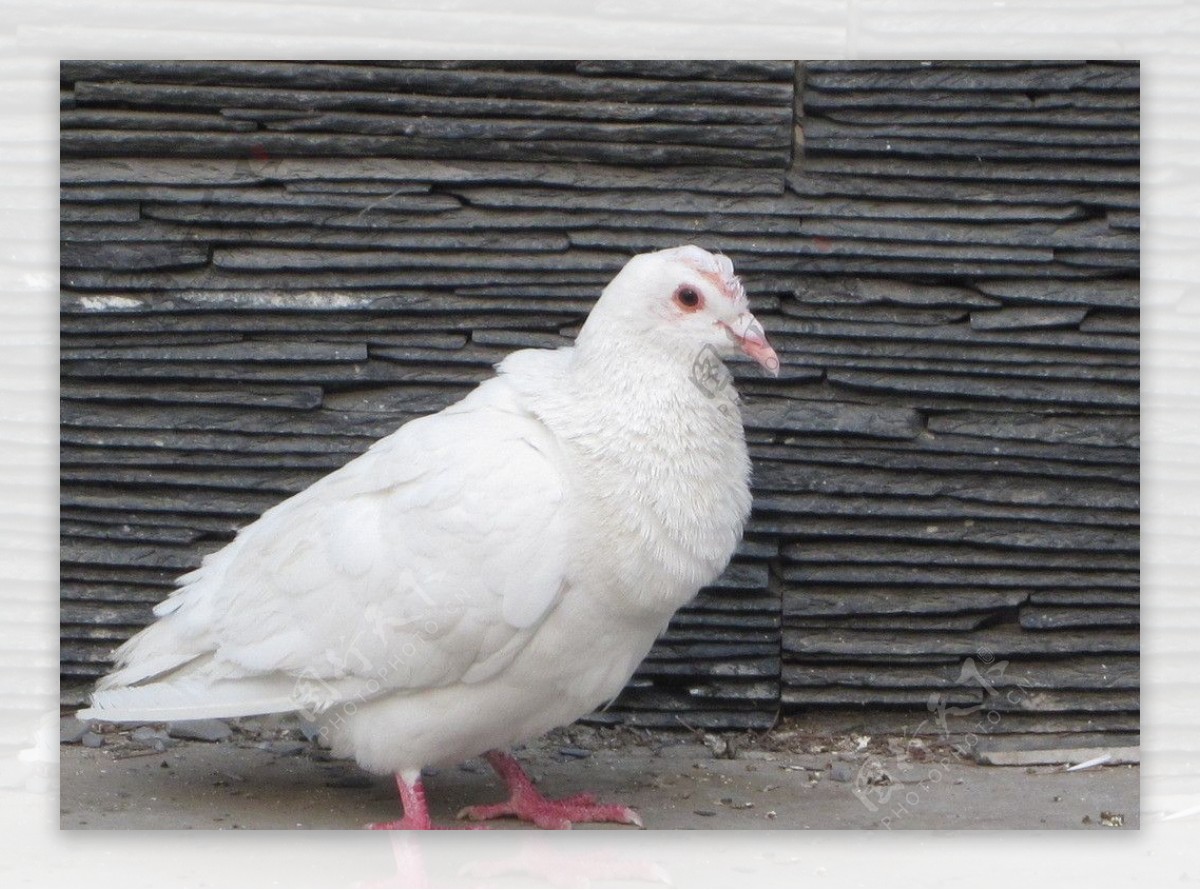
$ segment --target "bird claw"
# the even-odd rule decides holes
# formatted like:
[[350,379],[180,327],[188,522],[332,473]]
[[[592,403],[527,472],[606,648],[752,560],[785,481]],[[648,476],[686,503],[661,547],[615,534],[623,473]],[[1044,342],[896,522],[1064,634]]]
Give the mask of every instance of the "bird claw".
[[619,805],[597,804],[593,795],[584,793],[557,800],[548,799],[538,794],[534,795],[522,794],[502,803],[468,806],[459,811],[457,818],[461,820],[484,821],[505,817],[510,817],[529,822],[540,828],[548,830],[567,830],[572,828],[574,823],[598,823],[605,822],[635,825],[640,828],[644,827],[640,816],[631,808]]
[[481,825],[435,825],[430,822],[424,822],[417,820],[408,820],[404,818],[398,820],[366,823],[363,827],[369,830],[487,830],[491,826]]

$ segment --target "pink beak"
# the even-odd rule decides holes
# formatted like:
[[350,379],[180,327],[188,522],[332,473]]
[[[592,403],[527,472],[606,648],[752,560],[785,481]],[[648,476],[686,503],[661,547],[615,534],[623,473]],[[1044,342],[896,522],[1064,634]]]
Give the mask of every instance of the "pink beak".
[[776,353],[766,338],[762,326],[750,312],[743,312],[738,318],[734,326],[723,325],[731,338],[745,354],[755,361],[772,376],[777,377],[780,369],[780,362]]

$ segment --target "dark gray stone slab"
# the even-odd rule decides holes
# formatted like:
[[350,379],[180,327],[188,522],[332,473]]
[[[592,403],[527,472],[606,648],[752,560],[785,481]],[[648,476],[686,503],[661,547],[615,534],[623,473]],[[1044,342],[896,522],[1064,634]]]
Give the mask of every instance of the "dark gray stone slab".
[[264,153],[274,158],[293,157],[388,157],[416,159],[533,161],[556,162],[570,161],[638,166],[681,165],[705,165],[783,169],[791,160],[787,149],[732,148],[644,143],[526,140],[410,138],[406,136],[349,134],[264,132],[242,133],[192,133],[187,131],[165,134],[147,131],[117,130],[66,130],[60,136],[60,150],[65,158],[148,156],[242,158]]
[[1033,97],[1033,105],[1035,109],[1055,110],[1084,108],[1093,109],[1122,109],[1140,113],[1140,93],[1135,91],[1101,92],[1083,91],[1079,90],[1063,91],[1053,90]]
[[60,473],[60,480],[64,483],[107,484],[131,489],[143,485],[153,485],[165,488],[192,488],[214,490],[270,492],[282,496],[294,494],[308,487],[320,475],[310,471],[234,468],[220,469],[216,468],[160,467],[87,466],[83,467],[64,467]]
[[[1137,483],[1140,454],[1137,448],[1128,448],[1013,440],[1006,442],[1004,451],[997,458],[996,443],[988,438],[941,433],[936,436],[922,436],[910,442],[866,441],[849,436],[788,435],[781,444],[769,443],[751,444],[751,454],[765,459],[901,469],[915,468],[976,470],[991,460],[1014,460],[1010,473],[1069,477],[1079,475],[1090,478],[1106,478],[1116,481]],[[954,467],[941,464],[941,460],[965,461]],[[1028,460],[1042,465],[1037,470]],[[1006,465],[998,462],[997,468],[1003,469]]]
[[431,159],[351,158],[193,159],[157,158],[129,158],[63,159],[59,166],[62,183],[157,183],[193,186],[247,184],[264,182],[353,181],[497,184],[556,186],[575,188],[684,190],[736,195],[782,194],[785,186],[778,172],[716,167],[701,168],[653,169],[617,168],[603,165],[493,162],[453,163]]
[[780,696],[783,705],[802,708],[835,705],[840,707],[849,706],[861,708],[891,708],[924,709],[933,694],[948,706],[959,707],[977,705],[983,700],[980,692],[966,689],[937,690],[918,687],[905,689],[891,688],[865,688],[838,686],[828,687],[811,686],[794,687],[785,686]]
[[[244,467],[256,469],[309,469],[325,471],[339,467],[348,461],[353,454],[323,451],[302,453],[288,452],[252,452],[241,454],[229,451],[211,451],[162,448],[111,447],[62,444],[60,448],[60,463],[63,467],[80,466],[106,466],[169,467],[184,463],[194,467]],[[129,523],[128,517],[118,518],[107,515],[91,517],[83,521],[102,522],[108,525]]]
[[553,349],[569,346],[573,343],[573,339],[552,333],[544,332],[535,332],[510,329],[501,331],[479,330],[472,335],[472,342],[484,346],[495,346],[513,349],[518,348],[546,348]]
[[342,287],[389,288],[404,286],[420,289],[441,287],[450,288],[501,281],[521,283],[545,276],[566,283],[593,282],[602,286],[624,264],[625,254],[615,254],[606,261],[598,257],[587,258],[581,251],[539,263],[531,258],[523,271],[488,267],[487,262],[465,267],[449,258],[430,254],[413,253],[414,264],[406,268],[380,271],[310,270],[237,270],[213,268],[164,272],[127,273],[64,270],[61,284],[72,289],[106,291],[161,291],[202,289],[225,290],[260,289],[269,291],[325,289]]
[[869,108],[861,109],[831,108],[823,113],[823,118],[849,124],[886,126],[923,127],[927,126],[945,129],[986,125],[997,127],[1002,134],[1005,126],[1023,126],[1085,128],[1138,132],[1140,125],[1140,116],[1135,108],[1044,107],[1035,102],[1033,107],[1017,109],[988,107],[950,109],[933,107],[916,110],[904,110],[892,108]]
[[874,305],[842,305],[827,303],[809,303],[790,299],[783,302],[780,310],[787,315],[799,318],[822,319],[879,324],[940,325],[961,322],[967,318],[969,310],[965,308],[930,308],[906,306]]
[[928,418],[928,427],[931,432],[961,434],[997,439],[1035,440],[1040,442],[1134,448],[1139,446],[1139,419],[1135,416],[1049,415],[1007,413],[962,412],[948,415]]
[[103,359],[154,362],[282,362],[361,362],[367,359],[367,346],[361,343],[325,343],[297,341],[262,340],[222,344],[151,347],[109,347],[102,349],[63,349],[60,358],[65,362]]
[[267,383],[332,386],[355,386],[374,383],[415,383],[457,385],[478,383],[494,375],[491,364],[476,353],[464,354],[460,362],[444,362],[445,350],[429,350],[419,359],[402,359],[402,355],[414,355],[419,351],[380,347],[379,352],[391,352],[398,357],[394,361],[383,358],[361,363],[287,364],[249,364],[233,362],[208,363],[192,362],[178,364],[135,361],[96,360],[65,362],[62,369],[63,375],[78,379],[169,381],[191,378],[227,382],[248,380]]
[[782,399],[759,398],[742,405],[743,422],[750,427],[808,433],[853,433],[873,437],[908,439],[915,437],[920,432],[920,416],[912,409],[881,409],[860,405],[814,402],[799,402]]
[[[489,207],[507,210],[534,208],[565,211],[594,210],[619,211],[640,214],[748,214],[759,216],[783,216],[797,221],[814,206],[789,193],[776,196],[750,194],[742,195],[724,195],[682,190],[605,190],[593,189],[483,186],[479,187],[453,188],[453,193],[472,207]],[[660,223],[656,215],[654,224]]]
[[77,381],[65,380],[60,384],[60,398],[74,400],[92,400],[123,403],[136,402],[157,402],[175,404],[239,405],[248,407],[306,409],[318,407],[322,402],[322,390],[318,387],[271,387],[251,384],[236,388],[216,387],[205,384],[196,384],[186,388],[180,387],[155,388],[116,382],[90,382],[85,384]]
[[114,81],[184,83],[219,83],[228,85],[273,86],[294,89],[352,89],[440,95],[502,96],[516,98],[604,99],[608,101],[699,102],[711,101],[792,106],[792,83],[692,80],[684,81],[618,77],[564,77],[560,74],[498,72],[483,70],[404,69],[382,66],[303,62],[240,62],[76,61],[63,61],[61,76],[66,81]]
[[[176,579],[180,573],[174,569],[123,565],[117,566],[90,564],[77,564],[64,561],[60,564],[61,577],[64,581],[91,585],[96,584],[121,585],[131,588],[160,588],[160,599],[166,596],[168,591],[176,587]],[[153,519],[152,514],[136,514],[143,519]],[[72,511],[72,506],[66,505],[64,512]]]
[[[1014,355],[1005,355],[1003,360],[989,360],[989,355],[971,355],[961,360],[946,360],[924,357],[895,357],[875,355],[850,355],[824,347],[809,349],[789,343],[785,346],[782,340],[775,347],[790,365],[793,360],[802,361],[828,370],[839,369],[870,371],[883,373],[900,372],[969,375],[991,379],[1020,379],[1051,382],[1064,381],[1074,384],[1083,381],[1122,383],[1136,387],[1140,381],[1140,368],[1127,362],[1108,364],[1103,353],[1085,357],[1086,361],[1075,363],[1044,363],[1036,361],[1023,364]],[[1028,350],[1021,349],[1028,359]]]
[[687,712],[696,708],[698,703],[719,702],[726,706],[743,703],[750,705],[772,704],[778,701],[779,691],[778,683],[769,681],[727,681],[721,682],[710,680],[688,684],[686,689],[660,682],[645,686],[636,685],[628,687],[622,692],[614,706],[618,708],[638,711],[649,710],[681,713],[685,723],[692,723],[687,717]]
[[1076,607],[1044,605],[1029,605],[1022,608],[1020,614],[1020,626],[1033,630],[1057,630],[1062,628],[1138,626],[1140,618],[1139,608],[1088,605]]
[[1140,513],[1134,510],[1099,510],[1089,507],[1067,507],[1002,503],[997,501],[979,501],[947,497],[901,497],[877,494],[851,495],[832,495],[821,493],[789,494],[756,492],[755,505],[756,513],[749,526],[755,532],[763,534],[803,534],[803,517],[818,515],[937,520],[990,518],[1045,523],[1094,524],[1123,528],[1138,526]]
[[1081,331],[1089,333],[1107,333],[1135,335],[1140,334],[1140,313],[1134,312],[1123,312],[1100,310],[1089,310],[1086,317],[1079,326]]
[[201,114],[155,111],[141,111],[125,109],[74,108],[60,112],[59,121],[60,129],[131,129],[165,131],[176,131],[246,132],[256,130],[254,122],[229,119],[216,114]]
[[986,294],[1008,301],[1017,302],[1043,302],[1063,304],[1080,304],[1093,307],[1137,309],[1139,303],[1139,282],[1135,279],[1113,279],[1102,281],[1034,281],[1016,279],[1012,280],[988,280],[977,282],[976,287]]
[[978,611],[972,612],[938,613],[894,613],[882,615],[862,615],[851,617],[806,617],[802,619],[791,619],[784,622],[789,627],[809,629],[833,629],[919,631],[928,633],[973,631],[995,622],[998,613]]
[[[215,490],[149,491],[118,490],[108,486],[89,486],[74,484],[63,489],[59,503],[66,508],[95,508],[101,510],[126,510],[149,514],[166,513],[182,515],[195,514],[202,515],[211,513],[242,517],[256,518],[282,499],[271,493],[243,492],[237,493]],[[64,569],[64,577],[88,580],[110,580],[119,575],[94,573],[90,568],[82,572],[77,569],[69,573]],[[144,562],[135,566],[139,568],[153,567],[156,559],[168,559],[148,551]],[[94,565],[96,553],[80,551],[80,555],[85,563]],[[70,562],[64,553],[64,563]],[[175,571],[171,578],[180,573]]]
[[[238,519],[210,514],[189,514],[182,512],[174,515],[160,512],[141,512],[135,509],[105,509],[92,506],[76,507],[60,504],[60,516],[79,521],[110,523],[157,524],[197,531],[219,539],[230,539],[244,523]],[[123,579],[122,584],[131,585],[135,583]],[[111,581],[111,577],[97,580]]]
[[1055,254],[1056,259],[1066,265],[1099,270],[1112,273],[1136,274],[1140,268],[1140,254],[1136,249],[1104,251],[1062,248],[1057,250]]
[[733,711],[718,708],[708,709],[699,709],[693,706],[685,718],[675,712],[633,711],[614,706],[581,718],[579,722],[585,725],[622,726],[637,728],[675,730],[692,728],[696,729],[766,731],[776,724],[778,718],[777,707],[772,707],[761,710]]
[[1040,551],[981,546],[965,542],[945,544],[907,541],[809,541],[786,544],[780,552],[784,559],[782,567],[786,572],[789,565],[816,566],[834,563],[849,566],[873,565],[977,568],[981,567],[1022,568],[1035,564],[1040,567],[1053,569],[1072,568],[1085,564],[1089,570],[1111,570],[1137,572],[1140,562],[1140,553],[1089,552],[1082,560],[1078,553],[1057,549]]
[[1060,68],[1088,64],[1080,60],[1015,60],[997,59],[941,60],[934,62],[928,60],[880,59],[830,59],[826,60],[810,60],[804,62],[805,69],[825,74],[843,72],[908,72],[929,69],[936,65],[939,70],[977,69],[984,70],[1027,69],[1045,67]]
[[1026,141],[1001,141],[969,140],[964,136],[934,140],[932,132],[928,138],[881,137],[877,139],[864,135],[816,137],[805,141],[806,155],[814,159],[834,156],[905,158],[931,161],[987,158],[994,161],[1007,162],[1106,162],[1137,164],[1141,150],[1135,141],[1093,146],[1062,143],[1056,140]]
[[959,566],[937,566],[923,567],[895,564],[865,564],[849,565],[827,563],[803,565],[785,565],[777,569],[782,580],[799,584],[817,583],[832,584],[888,584],[1015,587],[1073,587],[1104,586],[1136,588],[1139,582],[1138,573],[1132,570],[1099,571],[1045,568],[1031,569]]
[[[724,571],[718,581],[714,582],[715,587],[727,590],[766,590],[768,581],[768,566],[764,563],[750,563],[738,561],[734,561]],[[699,605],[704,606],[702,601]]]
[[[1105,379],[1096,366],[1118,368],[1116,380],[1137,376],[1137,352],[1131,348],[1137,338],[1121,337],[1094,343],[1096,350],[1089,350],[1082,335],[1050,336],[1061,332],[973,332],[965,325],[925,328],[929,335],[920,338],[918,326],[860,324],[796,319],[792,325],[775,318],[762,319],[784,366],[794,364],[834,367],[875,366],[903,369],[908,358],[916,369],[925,361],[930,370],[950,370],[939,363],[948,361],[967,366],[958,369],[983,376],[1043,376],[1036,371],[1045,365],[1046,376],[1062,376],[1061,368],[1085,368],[1081,377]],[[1053,339],[1074,341],[1074,348],[1064,342],[1046,342]],[[895,338],[888,337],[888,331],[898,332]],[[959,333],[957,340],[947,334]],[[1061,373],[1053,373],[1056,365]]]
[[529,145],[562,142],[617,142],[689,145],[789,151],[791,128],[790,114],[781,116],[770,125],[660,123],[656,122],[616,123],[572,121],[416,116],[354,112],[325,112],[294,116],[284,120],[264,121],[263,126],[269,131],[299,133],[338,133],[380,135],[397,135],[419,140],[510,140]]
[[677,60],[588,60],[576,63],[574,67],[577,72],[586,76],[640,77],[653,79],[710,80],[793,81],[796,63],[788,61],[758,60],[707,60],[701,61]]
[[570,101],[551,98],[507,98],[501,103],[490,97],[442,96],[414,93],[335,89],[329,90],[247,87],[200,84],[133,83],[120,81],[84,81],[76,84],[74,96],[79,103],[89,106],[119,104],[130,107],[160,107],[216,109],[230,119],[258,120],[272,116],[293,117],[298,113],[341,110],[372,111],[406,115],[426,115],[460,117],[492,116],[538,119],[543,118],[606,121],[648,121],[753,124],[774,124],[785,112],[781,106],[719,103],[679,103],[607,101],[603,98]]
[[767,479],[781,490],[837,495],[886,495],[902,498],[934,498],[941,497],[998,504],[1070,506],[1096,509],[1136,510],[1138,506],[1138,485],[1111,482],[1101,478],[1061,480],[1052,477],[1008,476],[993,472],[927,472],[839,466],[820,466],[798,463],[776,464]]
[[[942,221],[872,220],[860,219],[811,218],[804,221],[797,230],[797,235],[835,239],[858,239],[895,240],[944,244],[1009,245],[1049,248],[1078,247],[1096,250],[1137,250],[1137,236],[1110,228],[1107,224],[1087,221],[1052,224],[1031,222],[1026,224],[1002,223],[977,224]],[[1024,254],[1013,254],[1024,259]]]
[[154,620],[150,605],[135,603],[110,603],[106,604],[66,602],[60,606],[60,621],[64,624],[124,625],[122,626],[145,625]]
[[1140,393],[1136,379],[1127,384],[1067,380],[991,379],[962,375],[906,374],[893,371],[882,372],[831,369],[827,373],[827,379],[836,386],[843,386],[853,390],[900,393],[917,400],[926,395],[962,396],[972,400],[1011,402],[1070,407],[1086,406],[1131,408],[1136,409],[1140,402]]
[[377,437],[389,434],[412,415],[398,411],[387,413],[320,410],[310,411],[248,411],[240,408],[199,405],[177,406],[146,405],[135,410],[97,403],[64,401],[60,419],[64,427],[158,430],[192,430],[246,434]]
[[[579,290],[598,295],[599,289],[589,285],[543,285],[527,298],[515,296],[470,297],[453,293],[421,290],[358,290],[250,289],[180,290],[163,293],[63,293],[60,305],[62,330],[68,334],[169,333],[173,336],[198,332],[284,332],[297,331],[385,333],[400,330],[439,330],[512,325],[556,329],[590,310],[596,299],[556,299],[561,288],[571,298]],[[514,293],[529,292],[522,286],[507,286]],[[204,342],[232,342],[229,338]]]
[[978,658],[981,650],[988,651],[998,658],[1076,652],[1137,655],[1139,647],[1138,633],[1125,630],[1084,631],[1075,630],[1033,635],[1012,627],[990,629],[972,634],[947,634],[935,636],[917,633],[878,633],[849,631],[807,631],[785,628],[783,634],[784,655],[819,656],[827,653],[879,657],[893,655],[927,655],[940,654]]
[[[974,330],[968,325],[879,325],[816,319],[799,322],[780,319],[772,322],[777,330],[787,331],[793,329],[805,335],[805,343],[822,337],[890,341],[905,341],[905,349],[910,341],[945,344],[968,343],[972,345],[1001,347],[1032,346],[1089,352],[1139,353],[1138,337],[1113,335],[1085,334],[1074,331],[1052,330]],[[954,355],[943,349],[936,354],[946,357]],[[1072,355],[1066,360],[1075,362],[1078,356]]]
[[202,536],[201,532],[193,529],[156,525],[145,526],[133,524],[115,525],[103,522],[84,522],[66,518],[59,523],[60,534],[64,537],[149,543],[190,544],[194,543]]
[[[821,186],[804,181],[798,183],[798,188],[788,191],[794,197],[796,210],[807,218],[867,219],[989,224],[1008,222],[1057,222],[1082,219],[1087,215],[1082,205],[1068,202],[989,203],[967,200],[952,200],[958,196],[951,192],[939,201],[930,195],[931,200],[905,200],[902,196],[889,201],[884,194],[877,200],[857,194],[843,195],[834,190],[831,194],[822,194]],[[950,188],[954,189],[961,184],[950,183]]]
[[97,204],[70,202],[60,202],[59,213],[60,221],[67,223],[124,223],[137,222],[140,218],[140,209],[136,202],[113,202]]
[[1109,209],[1106,213],[1106,219],[1109,225],[1114,228],[1135,231],[1140,230],[1140,213],[1135,210],[1113,209]]
[[1136,690],[1036,691],[1020,690],[1010,690],[1007,694],[989,696],[984,707],[1004,714],[1014,712],[1123,712],[1136,714],[1139,709],[1140,693]]
[[[365,214],[347,214],[317,219],[322,214],[309,208],[286,206],[262,213],[243,207],[234,212],[250,224],[222,224],[215,218],[229,214],[209,207],[196,210],[185,209],[175,216],[187,217],[205,213],[213,219],[196,223],[143,219],[131,226],[63,224],[60,228],[62,236],[77,243],[92,242],[118,243],[130,241],[196,244],[237,243],[276,246],[394,249],[408,251],[460,251],[464,250],[529,252],[534,251],[557,252],[568,249],[569,241],[564,234],[530,228],[497,226],[492,229],[471,230],[467,225],[481,222],[476,216],[465,220],[456,215],[452,225],[428,225],[380,209],[390,205],[381,204]],[[400,228],[386,228],[375,225],[382,211],[389,220],[401,220]],[[281,224],[274,224],[280,213],[287,220]],[[292,224],[298,221],[311,223],[307,226]]]
[[[1050,455],[1043,457],[1004,456],[984,455],[988,450],[985,440],[976,440],[974,453],[959,453],[926,448],[927,439],[921,439],[921,449],[865,448],[861,446],[874,443],[836,441],[821,443],[806,438],[804,445],[793,441],[789,438],[789,444],[779,445],[772,443],[752,444],[750,452],[755,461],[755,483],[765,489],[783,489],[786,485],[787,468],[777,465],[795,463],[822,466],[864,467],[877,469],[962,472],[994,472],[1036,476],[1057,476],[1063,478],[1100,479],[1136,485],[1140,478],[1135,453],[1124,466],[1110,461],[1091,463],[1075,449],[1052,449]],[[937,445],[946,445],[939,437]]]
[[[725,237],[723,241],[741,273],[788,272],[809,272],[814,270],[810,257],[839,258],[851,256],[913,258],[936,260],[978,260],[1021,263],[1050,261],[1054,255],[1050,248],[1024,246],[983,244],[968,240],[962,243],[937,243],[932,240],[889,240],[895,236],[886,233],[876,238],[827,232],[817,222],[811,227],[822,230],[791,237],[775,236],[737,238]],[[662,230],[638,229],[590,229],[570,232],[572,245],[595,248],[609,244],[631,252],[678,245],[677,232]]]
[[[1050,90],[1118,91],[1133,92],[1140,90],[1139,70],[1135,67],[1090,63],[1086,66],[1070,65],[1050,67],[1030,66],[1014,70],[993,68],[934,66],[890,71],[839,71],[809,70],[806,79],[806,88],[869,94],[879,91],[909,90],[923,94],[938,91],[966,92],[972,97],[991,91],[1011,90],[1017,94]],[[987,104],[984,97],[978,104]]]
[[961,587],[933,585],[922,587],[886,585],[843,587],[832,585],[815,585],[785,589],[782,596],[782,612],[785,626],[808,626],[811,622],[823,619],[834,619],[852,622],[860,615],[899,619],[906,616],[932,621],[937,616],[968,614],[988,616],[1011,610],[1029,600],[1029,590],[983,587]]
[[789,189],[804,197],[823,197],[840,196],[850,199],[931,201],[941,205],[951,202],[958,204],[1010,205],[1033,204],[1067,206],[1098,204],[1106,207],[1136,209],[1139,205],[1140,193],[1135,183],[1120,185],[1079,184],[1072,181],[1065,183],[1055,181],[1046,173],[1042,181],[1002,180],[985,178],[975,169],[966,170],[966,178],[922,177],[918,175],[886,177],[877,173],[853,173],[832,165],[821,171],[813,169],[806,163],[790,169],[786,176]]
[[323,208],[364,211],[376,208],[404,212],[451,210],[462,205],[447,194],[430,194],[430,185],[419,183],[384,184],[376,186],[382,193],[361,194],[323,191],[299,191],[284,186],[265,183],[250,186],[232,185],[183,186],[133,183],[96,185],[64,186],[60,189],[62,200],[96,202],[130,200],[145,202],[211,206],[234,205],[265,207],[280,206],[303,208]]
[[831,157],[811,157],[805,159],[801,168],[803,172],[828,173],[843,175],[894,177],[910,177],[935,180],[971,179],[1002,182],[1037,182],[1135,186],[1139,181],[1139,166],[1135,163],[1104,164],[1091,162],[1060,164],[1048,162],[989,161],[961,159],[931,160],[897,158],[889,159]]
[[671,627],[677,630],[691,629],[711,631],[718,635],[744,630],[779,630],[781,619],[777,613],[744,611],[740,612],[711,612],[693,609],[682,609],[672,618]]
[[879,278],[863,278],[833,275],[810,279],[799,283],[793,292],[798,303],[789,305],[826,304],[872,305],[891,304],[905,306],[962,309],[988,308],[1000,305],[998,300],[980,293],[972,288],[916,283]]
[[465,393],[464,387],[429,386],[414,384],[403,384],[380,388],[373,387],[331,393],[324,401],[324,407],[331,410],[361,413],[392,415],[399,413],[434,413],[460,399]]
[[[902,541],[918,544],[967,544],[998,548],[1009,548],[1018,553],[1026,551],[1067,551],[1077,561],[1087,561],[1078,551],[1129,554],[1139,553],[1139,536],[1136,530],[1065,524],[1034,526],[1024,523],[1001,520],[970,520],[936,523],[899,519],[878,520],[862,518],[825,517],[809,519],[804,526],[803,540],[783,545],[781,552],[815,547],[821,553],[823,545],[831,540],[852,540],[876,543]],[[771,488],[771,479],[762,462],[755,464],[755,488]],[[1040,555],[1031,554],[1023,558],[1036,561]]]
[[[963,110],[988,109],[1028,109],[1033,107],[1032,101],[1024,93],[1003,91],[974,92],[947,90],[908,90],[879,88],[867,91],[853,91],[822,88],[821,81],[809,82],[807,75],[802,101],[806,115],[825,114],[848,109],[897,108],[906,110],[927,108]],[[832,77],[826,81],[831,84],[840,82],[838,78]]]
[[[1070,656],[1058,658],[1020,658],[993,665],[982,664],[977,656],[972,656],[981,674],[997,689],[1017,687],[1031,689],[1137,689],[1139,682],[1139,660],[1137,656],[1116,655],[1096,656]],[[784,687],[837,686],[857,686],[881,688],[909,687],[914,686],[936,689],[959,687],[981,689],[976,680],[972,686],[969,672],[964,677],[963,664],[894,665],[886,663],[835,663],[799,662],[785,664],[782,669]]]
[[729,661],[698,661],[691,659],[680,661],[665,661],[650,657],[637,670],[636,677],[652,680],[697,677],[707,679],[728,678],[738,680],[751,680],[767,678],[778,679],[781,671],[781,660],[778,656],[757,657]]
[[997,310],[981,310],[973,311],[970,316],[971,327],[978,330],[1014,329],[1055,327],[1060,328],[1078,328],[1088,312],[1087,308],[1047,307],[1021,308],[1016,307]]
[[1031,595],[1030,602],[1035,605],[1053,606],[1137,606],[1141,600],[1140,590],[1094,588],[1081,590],[1077,589],[1045,590],[1034,591]]
[[[1131,126],[1123,128],[1076,128],[1047,114],[1031,125],[1009,120],[1000,125],[964,120],[961,113],[957,122],[951,125],[934,122],[912,125],[899,120],[876,120],[864,125],[821,117],[806,118],[803,122],[806,149],[820,146],[826,141],[862,144],[863,150],[877,150],[890,144],[897,153],[903,152],[896,144],[906,145],[912,142],[930,141],[943,145],[955,142],[975,143],[982,142],[1061,146],[1068,147],[1138,147],[1140,139],[1136,118]],[[992,159],[1003,155],[987,154]]]
[[[154,545],[112,542],[100,544],[90,540],[80,540],[64,539],[60,546],[60,557],[63,562],[97,565],[129,566],[168,569],[178,574],[199,566],[201,555],[188,547],[178,547],[159,543]],[[100,618],[99,623],[132,623],[128,621],[110,621]],[[139,609],[138,614],[150,614],[144,609]],[[111,605],[110,610],[118,608]]]

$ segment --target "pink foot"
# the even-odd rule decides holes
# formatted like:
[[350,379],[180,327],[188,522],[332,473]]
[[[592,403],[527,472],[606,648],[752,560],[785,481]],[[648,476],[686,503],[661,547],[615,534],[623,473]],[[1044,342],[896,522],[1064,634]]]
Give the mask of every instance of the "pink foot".
[[542,829],[570,829],[575,822],[610,822],[643,826],[640,816],[633,809],[619,805],[598,804],[593,795],[584,793],[556,800],[548,799],[540,794],[520,765],[512,756],[498,751],[492,751],[485,754],[488,761],[505,782],[510,793],[509,799],[502,803],[466,807],[457,814],[459,819],[481,821],[508,816],[531,822]]
[[438,830],[472,828],[486,828],[486,826],[439,826],[433,824],[428,811],[423,784],[419,772],[407,774],[396,774],[395,778],[404,809],[404,816],[398,820],[369,823],[363,827],[373,830]]

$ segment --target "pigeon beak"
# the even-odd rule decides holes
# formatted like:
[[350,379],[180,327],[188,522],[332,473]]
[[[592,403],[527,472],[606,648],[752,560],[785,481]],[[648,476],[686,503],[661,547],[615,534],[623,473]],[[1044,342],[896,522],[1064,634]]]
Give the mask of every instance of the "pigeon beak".
[[750,312],[740,314],[733,325],[723,324],[728,334],[742,352],[754,360],[773,377],[779,376],[780,362],[776,353],[768,341],[761,325]]

